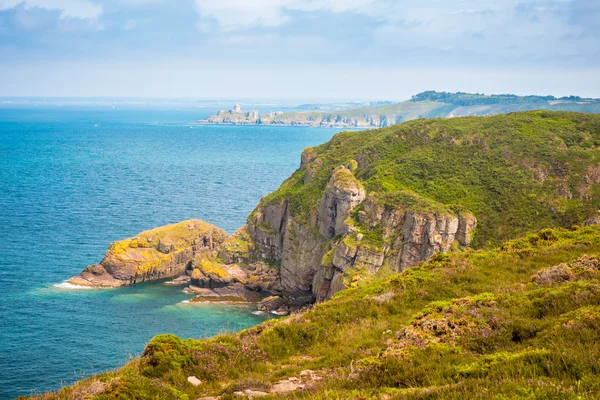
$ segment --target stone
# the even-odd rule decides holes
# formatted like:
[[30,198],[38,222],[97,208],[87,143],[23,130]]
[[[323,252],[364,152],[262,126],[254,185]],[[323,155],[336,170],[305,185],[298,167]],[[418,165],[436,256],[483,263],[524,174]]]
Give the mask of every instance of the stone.
[[585,223],[586,226],[596,225],[600,225],[600,212],[599,210],[596,214],[588,218]]
[[191,282],[191,276],[187,275],[183,275],[181,276],[176,278],[170,281],[166,282],[165,283],[165,284],[172,285],[183,285],[190,284]]
[[262,300],[258,305],[258,310],[268,312],[279,309],[280,307],[284,305],[285,301],[282,297],[278,296],[271,296]]
[[198,386],[202,383],[201,382],[197,377],[193,376],[189,376],[187,379],[188,382],[194,386]]
[[280,394],[284,394],[289,393],[295,391],[299,389],[303,389],[304,385],[300,383],[291,381],[292,380],[281,380],[271,388],[271,393]]

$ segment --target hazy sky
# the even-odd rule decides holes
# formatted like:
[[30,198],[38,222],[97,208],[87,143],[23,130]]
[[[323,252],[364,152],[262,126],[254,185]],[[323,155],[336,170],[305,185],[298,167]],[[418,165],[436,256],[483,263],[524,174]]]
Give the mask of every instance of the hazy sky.
[[417,92],[429,89],[493,93],[576,95],[600,97],[600,0],[0,0],[0,96],[109,96],[225,98],[297,98],[404,99]]

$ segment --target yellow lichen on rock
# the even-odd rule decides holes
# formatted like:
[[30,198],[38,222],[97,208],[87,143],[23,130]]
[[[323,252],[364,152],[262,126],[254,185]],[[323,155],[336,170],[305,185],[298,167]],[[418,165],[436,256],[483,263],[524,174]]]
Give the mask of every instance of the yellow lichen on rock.
[[92,269],[86,269],[79,276],[70,279],[81,284],[87,282],[92,286],[102,286],[106,283],[115,286],[178,276],[183,274],[192,260],[196,258],[211,259],[216,257],[216,250],[228,237],[226,232],[210,224],[197,220],[190,220],[145,231],[132,238],[121,240],[111,244],[99,266]]

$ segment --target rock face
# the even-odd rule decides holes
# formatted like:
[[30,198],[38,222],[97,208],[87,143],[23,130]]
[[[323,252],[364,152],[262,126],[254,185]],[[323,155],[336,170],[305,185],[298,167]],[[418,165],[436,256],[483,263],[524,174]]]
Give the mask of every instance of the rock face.
[[[353,173],[358,163],[354,161],[333,171],[319,203],[310,221],[302,223],[294,218],[288,200],[272,201],[267,204],[260,204],[252,215],[247,229],[254,246],[255,257],[271,259],[280,263],[281,294],[288,304],[301,305],[308,302],[325,300],[346,287],[355,285],[362,275],[374,274],[384,265],[397,272],[416,265],[437,253],[448,251],[455,243],[460,246],[468,246],[477,223],[475,217],[468,213],[456,214],[452,212],[417,212],[404,209],[400,203],[397,208],[382,205],[372,196],[367,196],[366,191]],[[381,230],[380,243],[367,241],[351,219],[352,212],[360,205],[362,209],[359,213],[359,223],[366,233]],[[302,153],[301,170],[313,173],[319,160],[309,148]]]
[[318,223],[319,231],[325,238],[329,239],[336,235],[346,233],[347,229],[346,221],[350,216],[350,212],[365,199],[365,190],[349,169],[341,167],[334,171],[329,184],[326,188],[318,209]]
[[228,235],[222,230],[210,224],[197,220],[190,220],[142,232],[135,237],[112,243],[100,263],[87,267],[78,275],[68,280],[69,283],[82,286],[103,287],[117,287],[147,281],[181,276],[185,273],[194,257],[201,255],[208,257],[216,257],[216,248],[225,241]]

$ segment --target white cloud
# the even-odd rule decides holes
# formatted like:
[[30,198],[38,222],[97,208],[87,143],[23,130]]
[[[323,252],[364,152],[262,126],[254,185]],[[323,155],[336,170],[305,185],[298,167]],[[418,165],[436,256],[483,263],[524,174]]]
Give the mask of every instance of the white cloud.
[[[549,57],[573,57],[580,53],[584,45],[597,50],[597,45],[586,43],[581,38],[576,46],[570,38],[580,37],[583,30],[581,26],[569,24],[563,14],[565,9],[578,1],[598,1],[591,0],[479,0],[475,2],[471,0],[249,0],[196,0],[196,6],[204,24],[209,20],[216,21],[220,29],[231,33],[254,27],[280,27],[295,18],[293,12],[336,13],[350,12],[371,19],[371,26],[365,24],[363,38],[372,41],[372,46],[384,46],[388,49],[405,50],[438,51],[468,54],[477,57],[484,57],[491,53],[498,57],[511,57],[526,60],[542,59]],[[320,32],[304,32],[309,35],[328,35],[319,25]]]
[[40,8],[50,10],[56,10],[60,11],[60,18],[96,19],[101,15],[103,10],[101,6],[87,0],[0,0],[0,10],[7,10],[21,5],[27,9]]
[[232,0],[225,2],[218,0],[196,0],[197,9],[201,17],[215,19],[223,30],[229,31],[256,26],[273,27],[281,25],[289,21],[286,11],[328,11],[337,13],[351,11],[367,13],[378,0],[251,0]]
[[516,6],[521,5],[528,5],[537,6],[537,11],[544,12],[548,6],[568,3],[573,0],[504,0],[500,2],[496,0],[479,0],[475,3],[471,0],[251,0],[196,0],[197,10],[202,17],[215,19],[223,30],[245,29],[251,26],[259,26],[272,27],[282,25],[290,20],[288,11],[297,11],[314,12],[323,11],[335,13],[352,12],[368,16],[386,22],[395,22],[429,24],[443,22],[450,20],[465,22],[476,23],[482,13],[500,13],[509,12],[513,14]]
[[196,0],[197,10],[202,18],[216,19],[221,29],[229,31],[252,26],[264,26],[271,27],[280,25],[287,21],[286,17],[282,13],[282,8],[294,0],[233,0],[225,2],[217,0]]

